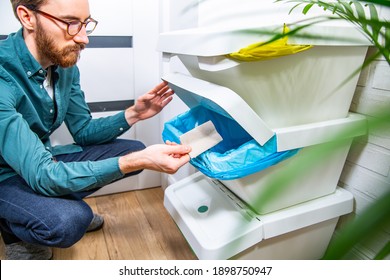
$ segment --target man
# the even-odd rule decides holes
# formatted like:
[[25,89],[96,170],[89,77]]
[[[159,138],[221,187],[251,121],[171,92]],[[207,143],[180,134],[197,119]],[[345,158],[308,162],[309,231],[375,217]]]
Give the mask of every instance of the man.
[[[88,0],[11,0],[15,14],[23,28],[0,43],[0,228],[8,259],[50,259],[52,255],[51,247],[69,247],[78,241],[86,231],[99,229],[103,223],[102,217],[93,214],[90,207],[81,199],[101,187],[125,176],[135,175],[144,169],[173,173],[189,161],[190,146],[158,144],[147,147],[137,141],[115,139],[137,122],[152,117],[158,113],[171,101],[173,92],[165,83],[161,83],[138,99],[133,106],[113,116],[99,119],[92,119],[79,83],[79,73],[76,64],[81,51],[88,42],[88,36],[98,23],[90,16]],[[60,147],[52,147],[48,136],[65,121],[76,144]]]

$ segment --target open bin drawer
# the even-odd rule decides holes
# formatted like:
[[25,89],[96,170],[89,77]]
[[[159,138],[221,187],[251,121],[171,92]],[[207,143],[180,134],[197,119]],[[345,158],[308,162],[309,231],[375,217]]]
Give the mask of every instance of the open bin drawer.
[[[283,128],[271,129],[249,106],[242,98],[229,89],[182,74],[169,74],[164,78],[179,97],[190,107],[189,111],[166,123],[163,134],[163,139],[178,142],[179,136],[206,121],[211,120],[224,139],[221,143],[195,158],[191,159],[191,163],[208,177],[215,178],[219,180],[239,197],[245,201],[258,213],[267,213],[325,195],[329,194],[335,191],[351,142],[352,138],[366,133],[366,121],[364,117],[357,114],[350,114],[345,118]],[[278,193],[275,199],[267,203],[261,203],[261,197],[274,192]],[[323,153],[329,145],[337,145],[328,153]],[[304,172],[300,167],[307,166]],[[229,157],[234,154],[237,158]],[[242,147],[244,151],[238,151]]]

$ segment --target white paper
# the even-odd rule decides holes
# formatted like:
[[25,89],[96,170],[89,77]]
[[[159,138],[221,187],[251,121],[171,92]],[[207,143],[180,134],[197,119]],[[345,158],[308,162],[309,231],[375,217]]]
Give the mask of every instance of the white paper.
[[193,158],[213,147],[223,140],[221,136],[217,131],[215,127],[211,121],[210,121],[198,126],[184,134],[180,136],[181,145],[182,144],[191,146],[192,150],[189,154],[191,158]]

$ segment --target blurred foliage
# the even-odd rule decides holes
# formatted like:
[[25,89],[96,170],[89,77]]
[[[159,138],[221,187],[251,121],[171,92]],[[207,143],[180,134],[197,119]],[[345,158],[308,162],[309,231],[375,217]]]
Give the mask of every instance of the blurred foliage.
[[[366,60],[364,67],[371,63],[376,59],[382,55],[390,67],[390,22],[386,19],[380,19],[378,14],[377,7],[383,7],[390,8],[390,0],[341,1],[295,0],[276,0],[276,2],[292,2],[297,3],[290,12],[295,9],[302,8],[302,13],[308,15],[312,7],[316,5],[330,12],[330,16],[311,18],[300,22],[300,26],[290,31],[291,34],[296,33],[302,29],[315,24],[326,21],[343,19],[356,25],[376,47],[376,52]],[[353,247],[362,242],[369,239],[379,231],[387,227],[390,222],[390,190],[381,197],[370,205],[360,214],[344,226],[337,237],[331,242],[323,259],[341,259],[345,258]],[[368,120],[368,131],[371,132],[383,129],[386,125],[390,123],[390,108],[385,108],[385,110],[375,113],[376,117]],[[389,240],[373,259],[384,259],[390,255],[390,242]],[[361,69],[357,69],[351,76],[361,71]],[[307,165],[310,163],[302,163]]]
[[369,63],[374,59],[381,55],[382,55],[390,65],[390,22],[385,19],[380,19],[376,6],[390,7],[390,1],[388,0],[342,1],[341,0],[333,1],[305,0],[276,0],[276,2],[281,2],[298,3],[289,11],[302,7],[302,13],[306,15],[310,15],[310,9],[314,6],[320,7],[329,12],[332,15],[313,18],[309,18],[305,21],[307,25],[317,24],[322,21],[336,20],[343,19],[356,25],[367,37],[373,44],[377,48],[377,52],[366,62]]

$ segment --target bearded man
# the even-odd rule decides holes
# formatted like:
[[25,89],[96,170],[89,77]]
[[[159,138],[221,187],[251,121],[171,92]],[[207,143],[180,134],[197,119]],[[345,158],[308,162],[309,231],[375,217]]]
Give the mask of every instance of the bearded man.
[[[91,17],[88,0],[11,0],[14,13],[23,27],[0,42],[0,231],[6,247],[6,259],[52,259],[52,247],[66,248],[73,245],[88,231],[96,230],[102,227],[104,218],[94,213],[82,199],[105,185],[121,178],[137,174],[144,169],[173,173],[189,161],[190,146],[158,144],[146,147],[140,141],[116,139],[137,122],[156,116],[172,99],[173,91],[163,82],[137,99],[134,105],[123,111],[105,118],[93,119],[80,86],[80,74],[76,64],[82,51],[89,42],[88,37],[99,23]],[[74,144],[60,147],[52,146],[49,137],[64,121],[74,139]]]

